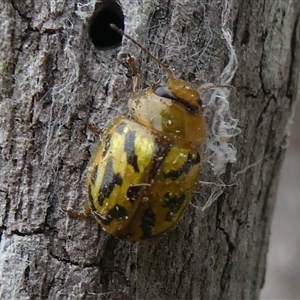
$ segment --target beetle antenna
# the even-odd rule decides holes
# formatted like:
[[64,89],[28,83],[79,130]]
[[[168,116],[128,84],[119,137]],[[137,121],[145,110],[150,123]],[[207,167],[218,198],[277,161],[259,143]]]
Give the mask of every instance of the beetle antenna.
[[219,84],[221,85],[202,85],[198,91],[200,94],[207,91],[208,90],[220,88],[234,89],[235,88],[231,85],[223,84]]
[[110,24],[110,26],[113,30],[117,31],[120,35],[124,36],[132,42],[148,55],[150,57],[160,65],[168,75],[169,79],[175,78],[174,77],[174,76],[170,69],[163,64],[160,60],[153,55],[145,48],[139,43],[121,29],[114,24]]

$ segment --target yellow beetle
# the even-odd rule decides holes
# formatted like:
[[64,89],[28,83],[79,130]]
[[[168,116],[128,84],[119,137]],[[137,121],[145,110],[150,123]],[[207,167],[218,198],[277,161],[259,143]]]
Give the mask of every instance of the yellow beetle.
[[[197,183],[197,179],[200,172],[201,154],[199,147],[206,139],[206,126],[199,92],[192,87],[188,82],[175,78],[170,70],[138,43],[116,26],[111,24],[112,28],[129,39],[137,45],[159,64],[168,73],[168,80],[166,84],[158,84],[154,86],[133,94],[129,101],[129,109],[134,120],[130,120],[124,117],[118,117],[112,120],[103,133],[102,139],[95,149],[91,158],[87,174],[87,193],[88,197],[85,215],[92,213],[104,229],[115,237],[133,242],[152,237],[164,232],[176,224],[187,207]],[[212,87],[202,89],[206,90]]]

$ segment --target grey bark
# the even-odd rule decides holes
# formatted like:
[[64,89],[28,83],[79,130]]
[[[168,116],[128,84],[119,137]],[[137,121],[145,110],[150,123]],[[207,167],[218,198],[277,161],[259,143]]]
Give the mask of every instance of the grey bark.
[[[94,2],[60,1],[1,1],[0,88],[0,144],[1,148],[0,167],[0,225],[1,233],[0,256],[0,299],[258,299],[260,290],[263,286],[270,229],[279,173],[287,142],[288,126],[298,86],[299,54],[299,20],[300,2],[275,0],[259,1],[214,1],[195,0],[159,2],[121,0],[126,22],[126,30],[136,36],[147,48],[170,66],[177,76],[190,80],[195,77],[217,84],[220,75],[228,60],[228,50],[222,37],[220,24],[225,5],[232,6],[228,26],[232,31],[239,67],[232,83],[236,90],[230,100],[232,115],[239,120],[240,134],[231,141],[238,150],[236,163],[227,165],[221,179],[228,185],[221,196],[203,213],[191,204],[176,228],[159,237],[134,244],[117,240],[103,231],[93,218],[81,220],[67,218],[64,210],[70,207],[80,212],[85,202],[85,174],[91,150],[99,138],[86,129],[86,125],[92,122],[101,128],[116,115],[127,114],[126,102],[131,93],[132,80],[126,66],[117,60],[118,48],[100,52],[92,44],[88,35],[88,24],[94,12]],[[155,63],[151,62],[133,45],[125,41],[124,51],[130,52],[137,60],[142,73],[142,86],[157,82],[163,74]],[[200,186],[193,203],[204,203],[208,196]],[[208,171],[201,174],[201,181],[214,180]],[[200,55],[190,55],[192,50]]]

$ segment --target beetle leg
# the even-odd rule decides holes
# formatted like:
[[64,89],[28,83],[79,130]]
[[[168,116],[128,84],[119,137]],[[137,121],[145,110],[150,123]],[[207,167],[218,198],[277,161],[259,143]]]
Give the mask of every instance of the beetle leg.
[[71,218],[80,219],[85,219],[91,215],[92,213],[90,206],[88,201],[86,201],[84,208],[84,212],[79,213],[74,211],[73,209],[69,208],[65,211],[67,215]]
[[127,61],[132,71],[133,75],[133,91],[135,94],[140,83],[140,74],[138,72],[135,62],[134,58],[129,55],[131,54],[128,54],[128,58]]

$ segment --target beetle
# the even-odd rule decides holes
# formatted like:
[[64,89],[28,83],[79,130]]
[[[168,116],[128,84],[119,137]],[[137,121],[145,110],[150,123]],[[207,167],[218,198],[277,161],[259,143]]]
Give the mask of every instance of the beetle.
[[[167,67],[140,44],[112,23],[111,28],[127,38],[139,47],[165,70],[168,76],[167,82],[163,84],[156,84],[138,92],[134,92],[128,102],[132,120],[121,116],[114,118],[105,129],[101,140],[95,148],[88,167],[87,176],[87,201],[84,215],[93,214],[104,230],[119,239],[135,242],[161,234],[175,225],[183,214],[192,197],[193,192],[197,186],[197,180],[201,167],[201,156],[200,145],[204,143],[207,136],[206,125],[200,93],[208,89],[224,86],[210,86],[197,91],[189,82],[176,78]],[[129,62],[136,76],[133,58]]]

